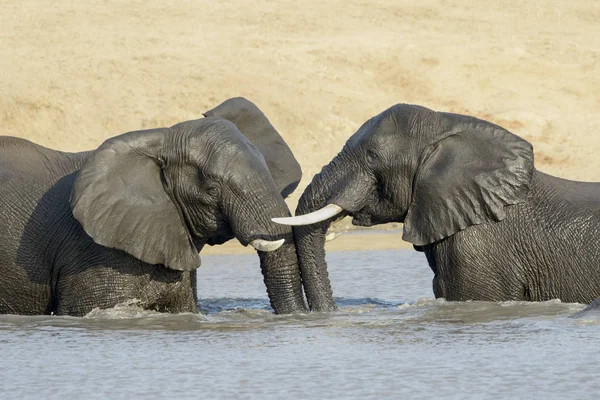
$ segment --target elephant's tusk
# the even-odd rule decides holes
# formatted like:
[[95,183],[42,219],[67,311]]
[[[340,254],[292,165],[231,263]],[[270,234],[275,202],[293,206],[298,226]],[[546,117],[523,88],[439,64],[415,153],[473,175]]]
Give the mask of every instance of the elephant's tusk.
[[281,218],[272,218],[272,221],[279,224],[295,226],[308,225],[323,221],[328,219],[338,214],[343,211],[342,207],[334,204],[328,204],[328,205],[318,210],[308,214],[298,216]]
[[269,241],[261,239],[256,239],[249,243],[254,248],[259,251],[266,252],[271,252],[276,250],[280,248],[281,246],[285,241],[285,239],[275,240],[277,241]]

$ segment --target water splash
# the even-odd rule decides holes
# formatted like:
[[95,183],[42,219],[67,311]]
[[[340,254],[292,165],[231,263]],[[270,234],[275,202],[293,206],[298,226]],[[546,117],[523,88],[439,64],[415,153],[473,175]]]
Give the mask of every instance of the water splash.
[[273,312],[268,299],[264,298],[232,298],[227,297],[223,298],[206,298],[198,300],[198,306],[202,313],[209,314],[213,314],[226,311],[245,309],[258,309]]
[[98,320],[103,319],[128,319],[145,317],[149,316],[153,316],[160,313],[153,311],[143,309],[142,305],[143,305],[142,301],[138,299],[131,299],[118,304],[111,308],[103,309],[97,307],[93,309],[82,318],[88,319],[94,319]]

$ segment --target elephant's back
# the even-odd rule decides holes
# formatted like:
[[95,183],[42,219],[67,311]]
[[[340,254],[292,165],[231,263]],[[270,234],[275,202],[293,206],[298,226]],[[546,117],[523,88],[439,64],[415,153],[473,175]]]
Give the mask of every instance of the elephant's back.
[[77,153],[68,153],[50,149],[34,143],[26,139],[8,136],[0,136],[0,168],[1,180],[6,183],[7,180],[16,179],[21,182],[28,182],[32,183],[37,181],[41,184],[52,184],[57,181],[62,177],[79,169],[88,154],[87,152]]
[[78,170],[85,158],[86,153],[66,153],[46,148],[25,139],[7,136],[0,136],[0,223],[8,223],[13,226],[24,220],[35,208],[40,200],[64,177]]
[[537,210],[550,211],[554,217],[560,216],[565,224],[573,223],[582,219],[587,219],[594,222],[600,233],[600,182],[592,182],[574,181],[552,176],[536,170],[533,181],[531,201]]

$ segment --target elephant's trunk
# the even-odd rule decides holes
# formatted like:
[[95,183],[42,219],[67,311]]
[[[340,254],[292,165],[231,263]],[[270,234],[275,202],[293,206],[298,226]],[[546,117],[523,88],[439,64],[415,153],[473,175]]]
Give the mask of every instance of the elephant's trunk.
[[[337,309],[334,301],[325,258],[325,235],[333,219],[328,220],[310,225],[294,227],[298,257],[305,292],[310,310],[319,312],[332,311]],[[338,155],[320,173],[316,175],[299,200],[296,215],[304,215],[323,208],[336,193],[337,186],[346,182],[344,169],[335,166],[343,161],[342,155]]]
[[300,273],[299,272],[293,235],[290,229],[289,234],[285,236],[285,243],[277,250],[270,252],[258,252],[260,260],[261,269],[271,305],[277,314],[284,314],[301,313],[307,311],[303,295]]
[[[310,310],[320,312],[333,311],[337,309],[336,305],[333,299],[333,295],[327,269],[327,264],[325,258],[325,234],[331,222],[322,222],[309,226],[302,226],[294,227],[294,233],[296,238],[298,259],[300,266],[304,288]],[[297,214],[306,213],[311,212],[299,206],[297,210]]]
[[284,238],[283,244],[274,250],[266,248],[258,251],[262,273],[271,305],[277,314],[301,313],[307,311],[303,295],[301,277],[297,259],[292,228],[272,223],[270,218],[288,216],[290,212],[284,200],[278,193],[274,193],[268,188],[255,190],[260,194],[251,199],[242,195],[243,201],[237,199],[228,207],[231,223],[235,236],[244,244],[250,244],[257,241],[266,241],[265,243],[275,243]]

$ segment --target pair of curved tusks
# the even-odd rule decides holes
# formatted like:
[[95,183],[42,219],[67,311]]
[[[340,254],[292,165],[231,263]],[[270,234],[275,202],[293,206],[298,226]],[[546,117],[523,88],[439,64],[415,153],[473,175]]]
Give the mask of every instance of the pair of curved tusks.
[[272,218],[272,221],[279,224],[294,226],[299,226],[308,225],[323,221],[333,217],[343,211],[342,207],[334,204],[329,204],[324,207],[316,211],[312,212],[308,214],[291,217],[277,218]]

